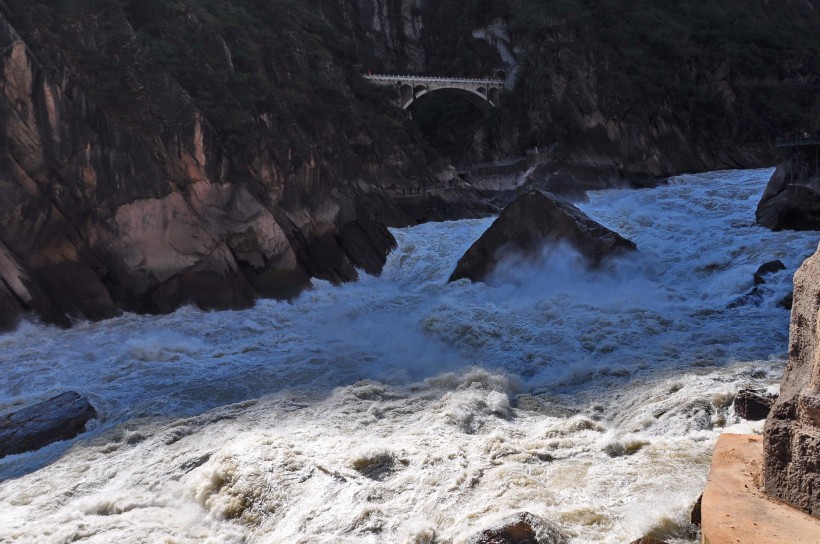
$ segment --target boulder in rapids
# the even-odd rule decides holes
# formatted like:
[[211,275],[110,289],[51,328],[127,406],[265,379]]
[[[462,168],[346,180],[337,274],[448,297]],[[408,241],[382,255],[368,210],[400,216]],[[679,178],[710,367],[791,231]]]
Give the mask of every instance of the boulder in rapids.
[[547,243],[567,242],[586,258],[590,265],[599,266],[606,257],[637,249],[635,244],[592,220],[576,207],[548,193],[533,189],[508,206],[490,227],[469,249],[459,261],[449,281],[467,278],[473,281],[483,281],[500,260],[502,251],[509,249],[519,250],[525,254],[534,254]]
[[785,266],[779,259],[762,264],[754,274],[754,281],[755,285],[761,285],[766,283],[765,277],[770,274],[780,271],[786,270]]
[[88,421],[97,417],[97,412],[87,399],[74,392],[67,392],[45,401],[11,413],[0,418],[0,458],[10,455],[36,450],[54,442],[71,439],[84,431]]
[[764,420],[769,413],[772,405],[776,401],[776,396],[760,391],[746,389],[739,391],[734,401],[734,406],[736,414],[743,419],[754,421]]
[[806,260],[794,276],[794,295],[790,327],[789,360],[781,382],[779,397],[773,405],[765,424],[764,440],[763,479],[766,493],[816,517],[820,517],[820,427],[820,332],[817,327],[820,316],[820,249],[813,256]]
[[820,230],[820,176],[808,177],[800,181],[796,173],[792,177],[791,168],[788,164],[780,164],[770,179],[755,213],[758,224],[773,230]]
[[522,512],[513,515],[501,521],[496,528],[484,530],[470,540],[470,544],[562,544],[566,542],[566,538],[545,520],[528,512]]

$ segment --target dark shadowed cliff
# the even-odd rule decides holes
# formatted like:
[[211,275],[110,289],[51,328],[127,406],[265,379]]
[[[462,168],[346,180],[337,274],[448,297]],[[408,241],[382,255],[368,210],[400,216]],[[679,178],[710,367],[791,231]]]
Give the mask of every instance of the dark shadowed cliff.
[[418,183],[432,178],[425,152],[380,105],[382,99],[356,95],[358,79],[344,39],[307,6],[291,2],[110,2],[10,0],[0,4],[0,32],[3,94],[0,103],[0,261],[2,325],[9,326],[20,312],[32,310],[48,322],[67,323],[68,315],[96,319],[112,315],[120,308],[143,312],[166,312],[190,301],[206,308],[244,307],[258,296],[290,297],[307,285],[311,276],[337,282],[357,278],[356,267],[377,274],[394,240],[383,224],[407,222],[380,186]]

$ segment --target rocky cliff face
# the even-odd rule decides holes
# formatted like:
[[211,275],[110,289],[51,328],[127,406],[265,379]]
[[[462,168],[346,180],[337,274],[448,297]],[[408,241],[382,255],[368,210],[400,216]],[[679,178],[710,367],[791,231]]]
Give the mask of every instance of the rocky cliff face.
[[765,489],[768,494],[786,502],[816,517],[820,517],[820,468],[817,463],[820,458],[820,338],[818,328],[820,313],[820,251],[804,262],[795,275],[794,284],[795,290],[790,329],[789,362],[782,380],[780,396],[774,405],[766,422],[764,434],[764,479]]
[[[335,39],[320,22],[286,3],[268,2],[265,13],[247,13],[246,6],[223,3],[222,19],[193,2],[110,3],[80,2],[51,3],[10,0],[0,4],[0,62],[3,94],[0,99],[0,326],[10,327],[21,312],[32,311],[48,322],[67,324],[70,317],[104,318],[122,309],[163,313],[190,302],[205,308],[246,307],[258,296],[291,297],[308,285],[311,276],[338,282],[356,279],[358,269],[378,274],[394,241],[384,225],[410,222],[381,188],[388,185],[415,184],[434,178],[423,150],[409,137],[366,108],[347,81],[344,69],[322,40]],[[264,26],[237,28],[253,15],[272,21],[278,13],[285,17],[281,34],[264,35]]]
[[[784,48],[770,42],[782,32],[786,40],[801,40],[803,35],[816,35],[820,22],[815,5],[791,3],[769,16],[770,9],[729,1],[693,6],[693,11],[684,14],[671,4],[647,1],[639,9],[617,2],[590,10],[586,15],[570,14],[561,19],[517,24],[523,77],[516,94],[519,141],[528,145],[558,143],[553,159],[558,177],[585,179],[605,184],[624,180],[639,182],[686,172],[767,166],[775,162],[774,137],[786,130],[807,130],[812,121],[811,112],[820,110],[816,89],[820,86],[818,56],[797,46]],[[754,24],[758,17],[770,17],[770,25]]]
[[775,230],[820,230],[820,172],[816,175],[812,172],[800,179],[799,172],[792,171],[792,164],[786,162],[778,166],[769,182],[758,206],[756,213],[757,222],[763,226]]

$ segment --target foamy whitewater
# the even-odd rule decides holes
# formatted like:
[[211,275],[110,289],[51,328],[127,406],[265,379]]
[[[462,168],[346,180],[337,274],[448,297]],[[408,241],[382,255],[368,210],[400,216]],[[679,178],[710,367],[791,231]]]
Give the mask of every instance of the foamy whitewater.
[[[129,315],[99,323],[79,323],[69,331],[28,323],[0,337],[0,414],[72,389],[88,396],[103,415],[90,431],[75,440],[0,460],[0,543],[118,542],[224,543],[460,543],[513,512],[528,511],[546,519],[572,543],[625,543],[649,533],[672,542],[693,542],[687,523],[690,509],[704,486],[714,440],[723,431],[760,432],[762,423],[739,423],[730,405],[735,392],[747,386],[777,389],[787,347],[789,313],[776,305],[790,290],[793,271],[817,248],[817,233],[771,232],[754,225],[754,210],[771,169],[682,176],[655,190],[602,190],[582,207],[590,216],[636,242],[640,251],[599,272],[582,272],[571,250],[550,247],[536,264],[511,258],[488,284],[446,283],[456,261],[493,220],[458,221],[394,230],[399,243],[382,275],[339,287],[320,282],[292,303],[262,301],[248,311],[204,313],[189,307],[163,317]],[[780,258],[789,270],[768,276],[761,303],[727,307],[752,288],[757,266]]]

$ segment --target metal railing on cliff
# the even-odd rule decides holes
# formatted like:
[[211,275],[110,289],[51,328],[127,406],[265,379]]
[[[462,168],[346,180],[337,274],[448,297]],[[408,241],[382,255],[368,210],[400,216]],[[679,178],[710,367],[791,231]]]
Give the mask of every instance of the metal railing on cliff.
[[820,145],[820,133],[812,135],[812,134],[805,133],[803,134],[796,134],[786,135],[776,138],[776,147],[780,148],[785,147],[807,146]]

